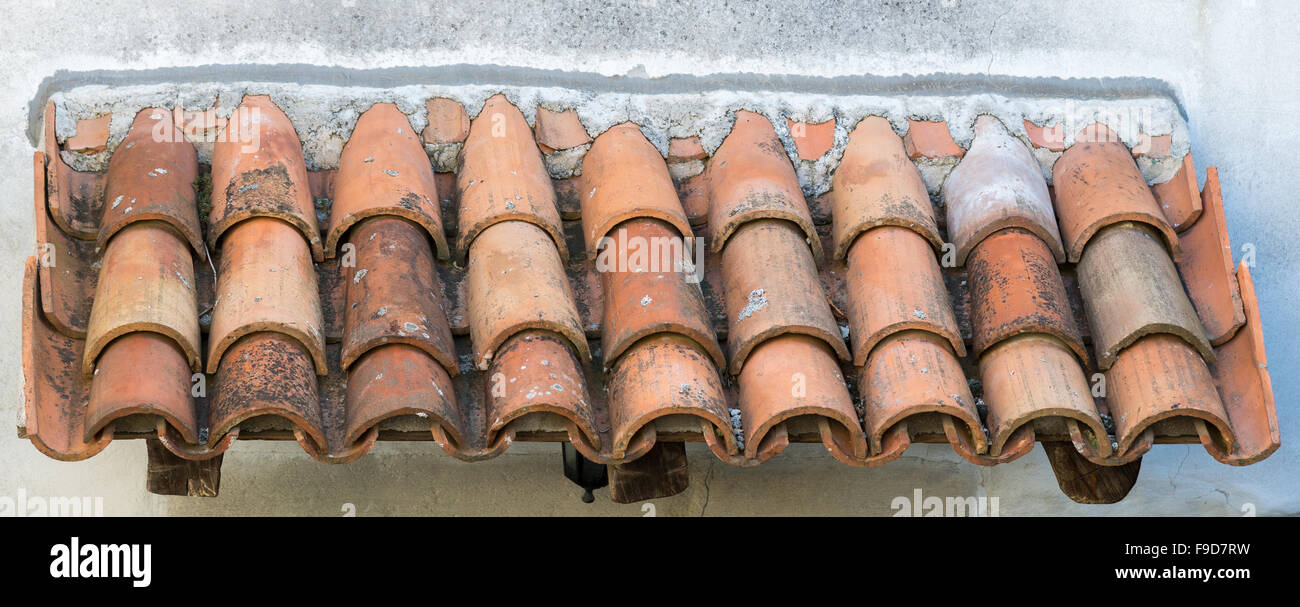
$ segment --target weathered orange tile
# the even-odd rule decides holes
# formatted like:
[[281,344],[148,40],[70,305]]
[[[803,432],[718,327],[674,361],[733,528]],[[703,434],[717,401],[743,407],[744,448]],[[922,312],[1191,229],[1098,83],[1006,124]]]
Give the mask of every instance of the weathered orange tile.
[[97,363],[91,386],[84,425],[83,439],[89,443],[105,427],[117,419],[132,415],[156,415],[164,419],[189,443],[199,443],[198,424],[192,396],[191,369],[186,357],[173,340],[156,332],[131,332],[115,340],[105,348]]
[[1172,144],[1172,134],[1157,135],[1153,136],[1143,132],[1140,137],[1140,142],[1132,148],[1131,153],[1135,158],[1142,157],[1164,158],[1170,156],[1170,152]]
[[842,260],[859,234],[875,227],[885,225],[901,226],[914,230],[939,250],[943,243],[933,216],[933,208],[918,170],[905,154],[902,142],[884,117],[873,116],[863,119],[851,132],[840,164],[832,177],[832,189],[829,193],[832,209],[833,232],[835,245],[834,259]]
[[47,102],[44,115],[44,153],[48,161],[47,176],[48,205],[51,218],[60,229],[69,236],[78,239],[94,240],[97,236],[102,194],[102,176],[95,173],[84,173],[73,170],[61,158],[55,126],[56,110],[52,100]]
[[855,365],[865,365],[872,349],[882,340],[893,333],[912,329],[929,331],[948,340],[960,357],[965,355],[965,349],[939,267],[932,250],[921,236],[906,228],[886,226],[865,232],[856,241],[849,253],[846,278],[847,310]]
[[405,115],[392,103],[380,103],[373,106],[360,116],[350,139],[342,151],[338,171],[334,178],[334,195],[325,247],[326,257],[333,258],[345,232],[360,220],[381,215],[401,217],[422,226],[435,244],[438,259],[448,259],[448,247],[441,222],[436,184],[429,160]]
[[581,364],[575,356],[570,345],[562,338],[550,332],[529,330],[519,333],[507,340],[500,349],[486,375],[488,444],[513,440],[513,434],[509,428],[512,422],[529,415],[547,414],[561,417],[569,431],[571,440],[597,452],[602,445]]
[[796,122],[787,118],[787,124],[791,138],[795,145],[798,156],[803,160],[817,160],[826,154],[834,145],[835,119],[817,123]]
[[1057,210],[1069,260],[1077,263],[1085,246],[1101,229],[1122,221],[1147,223],[1161,234],[1175,260],[1182,258],[1177,235],[1170,226],[1127,149],[1122,143],[1103,141],[1078,143],[1069,148],[1054,165],[1053,171]]
[[79,119],[75,135],[67,139],[64,144],[64,149],[71,152],[92,153],[100,152],[106,150],[111,119],[111,113],[88,119]]
[[200,333],[196,303],[197,294],[193,262],[189,248],[170,227],[160,222],[134,222],[117,233],[104,256],[88,329],[82,372],[89,377],[93,373],[97,356],[115,339],[134,331],[152,331],[171,338],[184,354],[189,365],[196,371],[202,368],[200,357]]
[[485,369],[499,347],[512,335],[526,329],[546,329],[567,337],[585,361],[591,357],[568,280],[558,253],[547,233],[528,221],[506,221],[494,224],[481,232],[471,245],[468,266],[470,331],[475,349],[476,366]]
[[691,237],[692,231],[665,163],[653,145],[645,138],[635,123],[624,123],[612,127],[597,138],[583,160],[580,194],[583,228],[589,256],[595,257],[603,240],[619,223],[636,218],[654,218],[673,226],[680,236]]
[[[709,210],[709,202],[708,198],[709,188],[708,172],[706,171],[682,181],[677,185],[678,196],[689,223],[693,226],[700,226],[707,223]],[[699,246],[705,246],[703,242],[697,241]]]
[[675,137],[669,140],[669,145],[668,154],[666,160],[670,164],[674,163],[687,162],[707,159],[708,155],[702,146],[699,137],[687,137],[683,138]]
[[793,168],[770,122],[761,115],[743,110],[737,112],[734,128],[711,159],[709,165],[709,236],[712,253],[720,252],[733,233],[746,222],[764,218],[783,219],[791,222],[802,230],[815,259],[821,259],[821,245]]
[[1138,339],[1151,333],[1169,333],[1183,338],[1212,363],[1214,356],[1200,321],[1183,288],[1176,270],[1154,230],[1145,224],[1124,222],[1107,228],[1091,240],[1077,267],[1078,280],[1091,332],[1098,369],[1109,369],[1121,351]]
[[352,446],[362,441],[364,436],[383,421],[400,416],[419,416],[432,427],[437,426],[459,444],[465,444],[462,429],[463,422],[451,379],[444,367],[421,350],[404,344],[391,344],[370,350],[349,369],[346,389],[343,445]]
[[1119,453],[1123,453],[1147,428],[1162,420],[1183,416],[1199,419],[1212,424],[1221,437],[1227,440],[1226,451],[1233,452],[1232,434],[1224,408],[1208,368],[1197,351],[1180,338],[1167,334],[1152,334],[1142,338],[1120,352],[1114,364],[1106,373],[1106,391],[1107,403],[1114,421]]
[[247,96],[233,114],[223,138],[215,144],[212,163],[212,208],[209,216],[208,245],[214,248],[228,229],[240,222],[253,217],[274,217],[298,228],[315,261],[323,261],[323,250],[302,149],[294,127],[285,114],[266,96]]
[[1065,150],[1065,131],[1064,126],[1059,124],[1049,127],[1045,125],[1041,126],[1035,124],[1026,119],[1023,122],[1026,133],[1032,145],[1052,151],[1061,152]]
[[304,350],[299,342],[277,331],[264,331],[244,336],[227,349],[219,362],[211,400],[209,441],[216,440],[246,421],[261,416],[282,417],[311,438],[319,452],[328,452],[328,444],[323,430],[317,380],[313,367],[313,357]]
[[864,416],[866,431],[874,454],[884,450],[883,440],[891,429],[906,422],[908,417],[935,412],[956,419],[979,453],[987,452],[988,440],[981,426],[973,397],[960,364],[946,339],[925,331],[907,331],[890,335],[873,350],[859,378],[859,391],[864,397]]
[[580,146],[593,142],[581,122],[576,110],[571,109],[555,111],[538,105],[536,116],[536,138],[538,143],[553,150],[562,150]]
[[514,220],[533,223],[550,235],[561,259],[567,261],[568,251],[563,235],[554,189],[530,130],[522,114],[499,93],[488,99],[479,115],[472,121],[470,132],[461,154],[461,169],[457,175],[459,201],[457,250],[462,259],[477,236],[488,227],[499,222]]
[[426,102],[426,108],[428,124],[422,133],[422,138],[425,143],[435,144],[463,143],[469,134],[470,126],[470,120],[463,106],[458,102],[451,99],[438,97],[430,99]]
[[352,228],[349,240],[355,247],[355,266],[344,269],[346,301],[343,317],[342,365],[345,370],[367,351],[385,344],[403,343],[422,350],[443,365],[452,376],[458,373],[458,365],[451,333],[442,306],[442,287],[435,269],[427,234],[421,227],[398,218],[383,216],[366,220]]
[[990,453],[997,456],[1020,427],[1040,418],[1056,416],[1075,420],[1083,424],[1091,433],[1090,442],[1097,444],[1102,457],[1108,457],[1112,451],[1108,436],[1092,397],[1091,387],[1074,352],[1056,337],[1042,334],[1023,334],[1002,341],[985,352],[979,362],[981,381],[984,389],[983,398],[989,409],[987,423],[992,440]]
[[754,349],[739,377],[739,406],[745,439],[745,456],[750,459],[757,459],[760,452],[773,455],[780,450],[762,448],[771,431],[779,424],[798,416],[819,416],[840,427],[849,440],[850,456],[867,457],[866,441],[849,393],[834,353],[820,340],[808,336],[791,334],[769,339]]
[[1152,191],[1160,207],[1171,226],[1178,232],[1183,232],[1192,226],[1202,214],[1203,209],[1202,198],[1197,183],[1197,175],[1192,154],[1190,152],[1184,156],[1179,170],[1168,182],[1151,186]]
[[726,405],[718,371],[707,355],[688,339],[672,334],[659,334],[638,342],[621,357],[609,374],[607,382],[609,411],[613,440],[611,450],[613,458],[620,459],[626,455],[636,436],[643,431],[655,431],[649,425],[653,420],[669,415],[687,415],[699,418],[703,431],[721,444],[725,454],[738,454],[739,450]]
[[949,236],[956,248],[956,264],[963,265],[972,249],[988,235],[1005,228],[1015,227],[1027,230],[1041,238],[1052,251],[1058,262],[1065,262],[1065,255],[1045,179],[1037,162],[1022,143],[1010,135],[998,118],[982,114],[976,121],[974,142],[959,165],[952,170],[943,186]]
[[731,374],[738,374],[751,350],[767,338],[788,333],[799,333],[824,339],[841,360],[849,360],[849,352],[842,339],[819,281],[814,261],[796,226],[786,221],[763,220],[749,222],[736,231],[722,256],[723,278],[728,328],[727,343]]
[[1038,333],[1050,335],[1062,341],[1086,364],[1089,358],[1068,300],[1060,272],[1049,249],[1037,236],[1019,229],[1006,229],[993,234],[978,244],[967,261],[974,351],[977,356],[1004,339],[1023,333]]
[[907,156],[913,159],[924,158],[962,157],[965,153],[965,149],[961,148],[953,139],[945,121],[922,121],[909,119],[909,129],[903,140]]
[[[33,161],[34,177],[34,219],[40,290],[37,303],[47,321],[61,333],[74,338],[85,339],[95,291],[97,287],[100,265],[94,250],[94,241],[71,237],[52,220],[55,209],[49,207],[46,180],[46,155],[42,152],[35,152]],[[56,159],[51,163],[62,163]]]
[[1280,447],[1280,433],[1256,295],[1248,266],[1243,262],[1237,269],[1247,323],[1226,343],[1216,349],[1216,362],[1210,368],[1233,433],[1233,448],[1228,449],[1222,440],[1202,440],[1208,451],[1218,460],[1233,465],[1246,465],[1266,458]]
[[24,378],[25,427],[20,429],[39,451],[56,460],[75,461],[91,457],[104,449],[113,437],[112,426],[108,427],[87,442],[83,432],[90,382],[81,372],[81,354],[84,349],[83,341],[63,335],[47,322],[39,307],[39,274],[34,257],[28,257],[25,267],[22,298],[22,367]]
[[207,373],[217,372],[224,353],[240,338],[259,331],[274,331],[299,342],[304,351],[308,352],[320,376],[328,373],[324,350],[323,322],[316,275],[307,244],[292,226],[277,219],[258,217],[240,223],[231,228],[225,238],[218,270],[216,296],[208,344]]
[[689,281],[694,275],[686,268],[673,266],[686,258],[685,248],[674,227],[654,219],[633,219],[614,229],[609,247],[597,260],[597,271],[602,275],[603,299],[602,347],[604,351],[604,361],[607,367],[632,344],[648,335],[661,332],[676,333],[693,340],[712,357],[719,367],[726,367],[725,357],[715,338],[699,287]]
[[1182,280],[1195,307],[1210,342],[1215,345],[1221,345],[1229,340],[1246,321],[1238,285],[1233,271],[1232,251],[1223,210],[1222,195],[1216,166],[1207,169],[1207,179],[1203,194],[1205,216],[1180,236],[1184,257],[1177,265]]
[[165,222],[182,235],[198,257],[205,255],[195,200],[194,182],[197,177],[197,153],[190,142],[155,141],[153,133],[155,124],[172,119],[167,110],[146,108],[137,115],[130,131],[111,157],[105,184],[105,202],[96,246],[101,250],[108,244],[110,238],[126,225],[137,221],[156,220]]

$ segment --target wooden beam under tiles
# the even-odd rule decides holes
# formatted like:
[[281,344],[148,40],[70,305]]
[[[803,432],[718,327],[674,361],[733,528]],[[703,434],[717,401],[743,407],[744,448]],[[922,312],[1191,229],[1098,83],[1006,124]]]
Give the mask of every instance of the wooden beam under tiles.
[[186,460],[178,457],[165,448],[157,438],[146,440],[148,460],[146,487],[148,492],[159,495],[198,497],[216,497],[219,492],[223,454],[207,460]]

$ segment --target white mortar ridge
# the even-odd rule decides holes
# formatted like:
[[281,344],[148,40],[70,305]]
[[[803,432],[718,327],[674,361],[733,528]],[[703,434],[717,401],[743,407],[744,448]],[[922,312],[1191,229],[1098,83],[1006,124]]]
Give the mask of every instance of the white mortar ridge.
[[[392,102],[407,116],[417,133],[427,126],[425,101],[442,96],[461,103],[473,119],[489,96],[502,92],[533,126],[538,105],[554,110],[574,109],[591,137],[628,120],[640,125],[644,134],[666,157],[669,138],[698,136],[705,150],[713,154],[731,130],[735,111],[745,109],[764,115],[771,121],[795,166],[804,192],[812,197],[827,192],[851,130],[863,118],[874,115],[887,117],[900,136],[908,131],[908,120],[944,120],[958,145],[969,148],[976,116],[987,113],[1000,119],[1011,134],[1028,143],[1023,121],[1044,125],[1064,124],[1067,147],[1080,130],[1096,121],[1105,124],[1131,148],[1140,145],[1143,136],[1171,135],[1170,156],[1162,158],[1141,157],[1136,160],[1149,184],[1163,183],[1173,177],[1190,145],[1188,128],[1173,100],[1156,96],[1122,99],[1020,98],[988,93],[965,95],[837,95],[747,91],[712,91],[695,94],[592,93],[569,88],[484,85],[421,85],[387,88],[244,82],[236,83],[184,83],[118,86],[89,85],[54,93],[57,135],[61,143],[75,134],[77,121],[111,113],[109,152],[124,138],[137,112],[147,106],[198,112],[216,107],[218,116],[228,118],[244,95],[268,95],[291,119],[303,144],[308,169],[336,169],[342,149],[361,114],[375,103]],[[836,119],[833,147],[817,161],[799,160],[785,119],[814,124]],[[954,163],[951,159],[921,160],[917,161],[929,190],[936,193]],[[87,154],[64,152],[63,157],[78,171],[105,171],[111,153]],[[548,163],[556,178],[579,174],[583,150],[567,151],[562,162]],[[1061,154],[1031,147],[1050,184],[1052,165]],[[212,144],[195,139],[201,162],[211,162]],[[447,159],[433,159],[440,168]]]

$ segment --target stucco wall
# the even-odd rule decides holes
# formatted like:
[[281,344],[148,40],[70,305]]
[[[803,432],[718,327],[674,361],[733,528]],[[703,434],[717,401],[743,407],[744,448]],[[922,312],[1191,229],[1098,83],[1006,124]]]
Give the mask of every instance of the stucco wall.
[[[103,5],[40,1],[6,5],[0,33],[0,293],[0,414],[0,419],[13,420],[22,404],[19,295],[23,260],[32,250],[30,104],[42,82],[57,71],[132,70],[217,64],[317,64],[362,69],[420,65],[490,64],[646,78],[669,74],[757,73],[826,76],[944,73],[1070,78],[1143,77],[1167,81],[1186,109],[1199,171],[1216,164],[1221,172],[1229,230],[1238,255],[1247,242],[1256,250],[1255,276],[1284,440],[1282,449],[1260,464],[1236,469],[1217,463],[1198,446],[1160,446],[1144,459],[1141,478],[1129,498],[1114,506],[1076,506],[1059,493],[1041,450],[1010,464],[986,470],[966,463],[942,446],[918,446],[884,469],[856,470],[832,461],[819,446],[796,446],[760,468],[740,470],[718,463],[702,449],[692,449],[692,489],[654,504],[657,514],[891,514],[890,501],[920,488],[928,496],[998,496],[1001,513],[1164,514],[1239,515],[1248,502],[1261,514],[1300,513],[1296,463],[1300,414],[1294,411],[1300,350],[1290,338],[1298,321],[1294,234],[1300,233],[1291,179],[1300,172],[1296,118],[1300,104],[1300,47],[1293,32],[1300,21],[1300,4],[1281,0],[1015,3],[954,0],[917,1],[903,8],[841,3],[785,3],[632,1],[617,10],[589,0],[549,1],[486,0],[449,7],[423,2],[357,2],[263,2],[252,12],[241,3],[212,1],[178,7],[132,1]],[[144,443],[118,442],[86,463],[60,463],[48,459],[8,430],[0,433],[0,496],[103,496],[106,514],[339,514],[344,503],[355,503],[358,514],[644,514],[640,505],[580,504],[577,489],[562,478],[556,445],[517,445],[499,460],[475,464],[458,463],[427,445],[382,444],[356,464],[330,467],[313,462],[295,444],[239,443],[226,457],[220,499],[163,498],[143,492]]]

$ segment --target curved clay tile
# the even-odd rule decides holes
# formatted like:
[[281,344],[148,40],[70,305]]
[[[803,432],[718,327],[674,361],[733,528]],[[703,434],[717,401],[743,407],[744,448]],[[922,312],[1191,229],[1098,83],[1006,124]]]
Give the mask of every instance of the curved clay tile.
[[1233,433],[1210,371],[1195,349],[1176,336],[1155,334],[1144,337],[1123,350],[1106,374],[1107,403],[1114,421],[1119,453],[1125,452],[1141,433],[1159,421],[1176,417],[1195,418],[1211,424],[1224,451],[1231,452],[1235,449]]
[[819,416],[840,426],[839,432],[848,437],[855,457],[865,457],[867,453],[865,437],[834,353],[821,340],[801,335],[784,335],[766,341],[754,349],[739,377],[739,407],[746,441],[745,454],[748,459],[757,459],[764,440],[775,426],[798,416]]
[[884,451],[888,432],[912,416],[933,413],[956,418],[979,454],[987,451],[988,441],[980,422],[966,377],[947,340],[926,331],[907,331],[889,336],[874,349],[859,377],[859,390],[864,400],[864,422],[872,453]]
[[56,211],[48,206],[46,179],[46,155],[37,151],[34,156],[34,214],[40,290],[38,303],[47,321],[62,334],[83,340],[86,334],[99,273],[94,241],[73,238],[52,221],[52,214]]
[[563,150],[587,144],[592,142],[580,120],[575,109],[566,109],[562,111],[553,111],[539,105],[536,114],[536,139],[539,144],[553,150]]
[[207,373],[217,372],[224,352],[238,339],[258,331],[274,331],[296,340],[310,354],[319,375],[328,374],[324,350],[323,322],[316,274],[307,245],[292,226],[274,218],[258,217],[240,223],[229,230],[219,262],[215,303],[209,335]]
[[346,304],[343,310],[342,368],[347,369],[367,351],[385,344],[402,343],[421,349],[440,363],[453,375],[458,374],[458,365],[451,333],[442,305],[442,286],[437,275],[427,234],[422,227],[397,217],[381,216],[365,220],[349,231],[349,240],[355,247],[355,267],[343,269],[343,287],[346,292]]
[[166,223],[181,234],[199,258],[204,258],[206,250],[201,237],[194,185],[198,170],[196,150],[189,141],[174,142],[169,140],[157,141],[154,133],[156,125],[173,121],[172,114],[166,110],[147,108],[138,113],[127,136],[116,149],[110,161],[105,182],[105,197],[97,244],[102,251],[111,237],[128,224],[139,221],[156,220]]
[[293,125],[282,111],[266,96],[246,96],[229,121],[227,129],[214,147],[212,163],[212,193],[208,235],[209,246],[215,248],[226,231],[240,222],[253,217],[274,217],[294,226],[311,250],[313,260],[323,260],[323,251],[302,148]]
[[1064,262],[1066,258],[1046,182],[1038,163],[1022,142],[1011,135],[997,118],[983,114],[976,120],[974,141],[961,162],[950,173],[943,185],[943,197],[945,201],[948,233],[956,248],[956,263],[962,265],[973,248],[988,235],[1007,227],[1018,227],[1034,233],[1048,245],[1058,262]]
[[1003,341],[986,351],[980,358],[980,376],[984,391],[983,398],[988,407],[987,423],[992,440],[990,454],[998,455],[1018,429],[1036,419],[1055,416],[1073,419],[1084,424],[1091,432],[1090,441],[1096,443],[1102,456],[1107,457],[1112,453],[1109,439],[1091,394],[1091,387],[1073,351],[1055,337],[1038,334],[1023,334]]
[[327,451],[327,442],[323,431],[317,380],[311,357],[297,341],[277,332],[255,332],[240,339],[225,352],[217,369],[210,406],[210,428],[209,441],[215,441],[247,420],[262,416],[277,416],[287,420],[310,436],[321,452]]
[[[686,254],[682,241],[673,227],[656,219],[633,219],[616,228],[609,249],[598,258],[597,270],[602,275],[603,317],[601,332],[604,362],[607,367],[631,345],[645,336],[662,332],[676,333],[693,340],[710,355],[720,368],[726,367],[726,360],[713,332],[700,287],[688,280],[694,275],[674,267]],[[601,268],[599,259],[607,259],[610,266]]]
[[102,175],[75,171],[62,160],[55,128],[55,107],[52,100],[47,102],[44,115],[44,136],[45,156],[48,161],[48,185],[41,188],[48,189],[50,219],[68,236],[76,239],[95,241],[98,235],[98,221],[101,208]]
[[37,299],[40,289],[36,258],[28,257],[25,267],[22,300],[23,304],[22,331],[22,364],[24,383],[25,428],[20,428],[20,435],[28,438],[39,451],[56,460],[75,461],[88,458],[102,451],[114,437],[111,425],[87,442],[83,432],[90,386],[89,379],[81,374],[81,360],[84,343],[57,331],[40,311]]
[[788,333],[799,333],[823,339],[833,349],[841,360],[849,361],[849,353],[840,334],[821,286],[813,258],[796,226],[786,221],[763,220],[746,223],[737,230],[722,255],[722,271],[728,327],[727,343],[731,374],[739,374],[750,351],[765,339]]
[[672,334],[659,334],[644,339],[628,350],[616,363],[607,380],[609,414],[613,439],[611,450],[613,459],[622,459],[629,451],[629,447],[645,426],[658,418],[669,415],[683,415],[699,417],[704,433],[721,439],[721,448],[725,455],[739,453],[718,372],[707,355],[689,340]]
[[1102,370],[1110,368],[1121,350],[1143,336],[1162,332],[1179,336],[1197,349],[1207,361],[1213,362],[1214,356],[1199,319],[1185,292],[1174,266],[1154,230],[1143,224],[1125,222],[1105,229],[1090,241],[1077,267],[1078,280],[1091,332],[1098,368]]
[[568,338],[583,360],[590,360],[590,352],[574,302],[572,292],[558,253],[547,233],[532,223],[520,221],[506,221],[488,226],[470,245],[468,269],[469,299],[468,310],[470,331],[475,350],[475,364],[485,370],[499,347],[512,335],[526,329],[542,329],[552,331]]
[[742,110],[737,112],[733,129],[711,159],[708,166],[709,204],[708,226],[712,252],[718,253],[742,224],[764,218],[788,220],[802,230],[805,242],[812,248],[814,259],[822,259],[821,244],[792,165],[770,122],[760,114]]
[[909,128],[903,139],[903,143],[908,157],[915,159],[922,158],[937,158],[960,157],[967,151],[955,142],[947,125],[946,121],[939,121],[917,120],[908,118]]
[[1179,232],[1185,231],[1196,222],[1203,212],[1202,197],[1197,182],[1197,175],[1192,154],[1188,152],[1183,158],[1179,170],[1169,181],[1151,186],[1152,191],[1162,212],[1173,229]]
[[1128,150],[1122,143],[1111,141],[1079,143],[1072,146],[1054,163],[1053,172],[1057,211],[1069,261],[1078,262],[1090,240],[1107,226],[1126,221],[1145,223],[1158,232],[1175,261],[1182,257],[1178,238],[1161,211],[1151,191]]
[[902,141],[893,130],[888,120],[882,117],[872,116],[862,120],[850,135],[841,161],[832,178],[832,189],[829,194],[833,212],[834,260],[842,260],[859,234],[877,226],[890,225],[912,229],[929,241],[936,250],[942,247],[943,242],[934,219],[932,204],[918,170],[904,152]]
[[426,103],[427,119],[428,123],[422,134],[423,142],[430,144],[441,144],[462,143],[468,135],[470,126],[470,120],[463,106],[458,102],[452,99],[439,97],[430,99]]
[[990,236],[977,245],[966,263],[970,292],[974,352],[977,356],[1004,339],[1023,333],[1039,333],[1051,335],[1062,341],[1086,364],[1089,358],[1072,311],[1058,267],[1048,247],[1035,235],[1019,229],[1007,229]]
[[1181,241],[1184,257],[1176,266],[1197,312],[1210,342],[1216,346],[1227,342],[1245,322],[1244,312],[1239,287],[1233,272],[1232,252],[1225,220],[1217,168],[1209,166],[1204,191],[1204,217],[1182,234]]
[[602,240],[621,222],[639,217],[657,219],[672,225],[681,237],[692,237],[693,233],[664,160],[635,123],[624,123],[613,127],[598,137],[583,159],[580,195],[583,227],[589,256],[596,257]]
[[571,441],[586,446],[591,451],[600,451],[601,441],[582,366],[563,337],[544,331],[523,331],[505,342],[484,378],[487,396],[487,444],[513,441],[513,432],[508,428],[514,421],[532,414],[552,414],[561,418],[569,431]]
[[913,329],[929,331],[947,339],[959,356],[965,356],[965,345],[961,337],[941,272],[932,250],[921,236],[907,228],[884,226],[866,232],[857,239],[848,254],[848,269],[846,274],[847,310],[855,365],[864,365],[871,351],[881,340],[896,332]]
[[455,439],[458,444],[465,444],[461,428],[463,423],[451,378],[441,365],[422,351],[404,344],[392,344],[370,350],[356,362],[348,372],[346,395],[343,443],[349,447],[359,444],[370,430],[385,420],[405,416],[418,416],[420,425],[437,426]]
[[88,329],[82,370],[88,377],[94,370],[97,357],[111,341],[125,334],[137,331],[152,331],[171,338],[186,356],[189,366],[197,371],[202,369],[200,358],[200,331],[198,319],[196,282],[192,256],[188,246],[168,225],[157,221],[131,223],[116,235],[104,256]]
[[460,169],[457,173],[459,201],[457,252],[463,257],[477,236],[488,227],[497,223],[511,220],[532,223],[549,234],[561,259],[567,262],[568,252],[562,229],[553,186],[531,132],[521,113],[502,95],[498,94],[488,99],[479,115],[472,121],[469,135],[461,152]]
[[325,246],[326,257],[335,257],[339,243],[348,229],[365,218],[385,215],[401,217],[422,226],[435,244],[439,259],[448,259],[448,247],[441,223],[437,188],[430,163],[421,143],[406,117],[393,103],[378,103],[362,114],[342,152],[334,182],[334,194]]
[[156,415],[162,418],[190,444],[199,444],[199,426],[192,396],[191,370],[184,354],[170,338],[152,332],[135,332],[123,336],[110,343],[100,357],[90,390],[84,426],[84,441],[92,441],[95,435],[114,420],[133,415]]
[[1280,445],[1280,433],[1255,291],[1248,267],[1244,261],[1238,266],[1237,277],[1240,283],[1247,323],[1231,339],[1216,350],[1217,362],[1210,367],[1233,432],[1234,449],[1226,449],[1224,445],[1208,440],[1202,440],[1210,454],[1220,461],[1233,465],[1245,465],[1261,460],[1277,450]]

